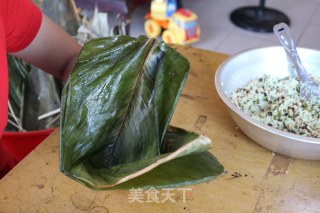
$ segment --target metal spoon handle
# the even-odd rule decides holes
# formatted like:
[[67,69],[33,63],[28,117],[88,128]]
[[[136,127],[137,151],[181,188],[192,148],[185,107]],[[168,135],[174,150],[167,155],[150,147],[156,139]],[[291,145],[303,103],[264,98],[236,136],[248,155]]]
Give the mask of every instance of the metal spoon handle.
[[284,48],[287,54],[290,58],[295,67],[296,70],[300,81],[304,82],[309,81],[309,78],[307,73],[303,65],[296,49],[296,47],[291,35],[290,32],[288,25],[284,23],[281,23],[274,26],[273,29],[274,32],[281,44]]

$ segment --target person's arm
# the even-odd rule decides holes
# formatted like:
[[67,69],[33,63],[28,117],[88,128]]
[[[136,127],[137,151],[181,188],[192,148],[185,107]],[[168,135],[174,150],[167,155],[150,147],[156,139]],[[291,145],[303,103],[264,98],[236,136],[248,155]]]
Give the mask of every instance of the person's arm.
[[45,71],[62,80],[66,80],[70,72],[81,49],[82,48],[80,44],[57,25],[46,16],[42,14],[42,22],[39,31],[34,39],[27,47],[20,51],[12,54],[24,60]]

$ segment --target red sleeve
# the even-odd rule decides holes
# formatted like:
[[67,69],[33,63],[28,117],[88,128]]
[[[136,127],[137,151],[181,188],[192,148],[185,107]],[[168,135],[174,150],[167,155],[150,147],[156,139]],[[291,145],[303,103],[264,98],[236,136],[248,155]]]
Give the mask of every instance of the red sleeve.
[[21,50],[28,46],[32,42],[39,30],[41,24],[42,18],[42,14],[40,10],[37,6],[33,4],[31,0],[2,0],[6,5],[5,14],[4,18],[6,19],[4,23],[5,24],[6,40],[6,46],[7,52],[16,52]]

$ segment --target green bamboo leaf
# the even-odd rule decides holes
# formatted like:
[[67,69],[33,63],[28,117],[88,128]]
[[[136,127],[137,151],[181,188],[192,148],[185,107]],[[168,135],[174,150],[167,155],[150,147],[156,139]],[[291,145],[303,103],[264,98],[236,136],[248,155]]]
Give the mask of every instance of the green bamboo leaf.
[[[10,104],[15,115],[22,122],[24,118],[23,114],[24,110],[25,94],[25,85],[27,82],[28,75],[30,68],[30,66],[25,62],[13,56],[8,55],[8,69],[10,74],[9,77],[9,98]],[[9,122],[6,128],[7,131],[18,131],[17,127],[12,127],[10,123]],[[9,119],[11,118],[10,116]]]
[[[164,153],[155,157],[158,161],[152,161],[155,159],[149,159],[149,161],[141,161],[113,167],[108,171],[103,170],[97,171],[88,171],[95,174],[94,178],[88,176],[85,183],[88,187],[102,189],[107,189],[111,187],[115,189],[146,188],[152,187],[157,188],[178,187],[208,181],[223,173],[224,168],[211,153],[205,150],[211,147],[211,141],[207,138],[185,130],[174,127],[170,127],[166,133],[165,140],[166,146],[167,148]],[[103,176],[108,172],[107,179]],[[155,163],[150,164],[150,160]],[[111,185],[105,183],[107,183],[114,183]]]
[[[76,64],[63,91],[60,134],[61,171],[72,178],[93,188],[102,189],[113,187],[139,177],[156,169],[161,170],[162,166],[166,164],[171,168],[185,169],[192,161],[185,158],[192,159],[191,155],[201,154],[198,158],[211,168],[207,173],[203,172],[198,176],[176,179],[180,181],[160,181],[158,185],[175,185],[202,180],[216,176],[223,168],[212,155],[203,152],[212,146],[209,138],[180,130],[166,131],[187,76],[189,65],[188,61],[176,51],[162,42],[158,43],[153,39],[149,39],[143,36],[136,39],[126,36],[113,37],[96,39],[85,44],[79,56]],[[180,158],[185,160],[175,160]]]

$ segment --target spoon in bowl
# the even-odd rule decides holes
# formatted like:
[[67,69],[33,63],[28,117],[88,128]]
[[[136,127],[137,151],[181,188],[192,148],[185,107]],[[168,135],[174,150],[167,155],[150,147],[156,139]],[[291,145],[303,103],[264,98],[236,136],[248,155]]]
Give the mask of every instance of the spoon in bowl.
[[279,23],[273,27],[273,31],[276,36],[281,44],[284,48],[286,53],[289,57],[294,66],[295,69],[297,73],[297,75],[300,81],[300,97],[306,100],[320,100],[320,86],[309,77],[307,72],[303,65],[296,49],[296,46],[291,35],[288,25],[284,23]]

